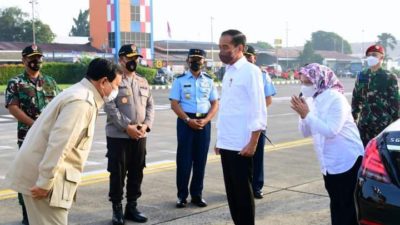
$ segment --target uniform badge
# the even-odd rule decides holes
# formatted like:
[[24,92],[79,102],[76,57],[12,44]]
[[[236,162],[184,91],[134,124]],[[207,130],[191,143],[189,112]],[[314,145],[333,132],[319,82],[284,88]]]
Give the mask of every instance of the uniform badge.
[[127,97],[123,97],[121,100],[122,103],[125,104],[128,102],[128,98]]
[[186,93],[185,96],[186,99],[190,99],[191,97],[190,93]]

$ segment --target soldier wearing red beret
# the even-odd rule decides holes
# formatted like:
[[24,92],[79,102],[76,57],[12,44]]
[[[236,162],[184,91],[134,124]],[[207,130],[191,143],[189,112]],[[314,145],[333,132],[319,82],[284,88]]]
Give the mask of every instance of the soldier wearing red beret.
[[371,45],[366,51],[366,60],[368,68],[362,71],[357,77],[353,92],[352,103],[352,113],[359,129],[361,138],[365,147],[371,139],[377,135],[391,123],[399,118],[399,98],[397,77],[390,72],[382,68],[385,51],[381,45]]

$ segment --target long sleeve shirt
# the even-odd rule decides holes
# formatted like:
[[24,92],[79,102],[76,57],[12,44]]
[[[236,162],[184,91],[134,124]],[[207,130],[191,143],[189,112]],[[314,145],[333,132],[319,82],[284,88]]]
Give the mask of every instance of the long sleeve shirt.
[[353,166],[358,157],[363,155],[364,150],[357,127],[351,114],[351,108],[344,95],[333,89],[328,89],[320,94],[314,99],[308,97],[307,101],[310,111],[304,119],[300,119],[299,124],[299,128],[304,137],[312,136],[314,144],[314,149],[319,160],[321,171],[324,175],[328,174],[336,174],[345,172]]
[[[53,190],[53,193],[59,193],[62,189],[62,185],[65,179],[69,180],[75,184],[80,182],[80,174],[82,171],[90,150],[94,134],[94,128],[98,110],[102,107],[104,101],[96,89],[89,80],[83,79],[82,81],[65,90],[58,95],[49,103],[30,129],[14,161],[10,167],[6,177],[6,183],[13,189],[23,194],[30,195],[29,189],[35,185],[46,190]],[[60,200],[52,205],[55,206],[69,208],[71,204]],[[74,195],[73,188],[70,195]]]
[[106,134],[108,137],[119,138],[130,138],[125,131],[129,124],[146,124],[148,128],[148,132],[150,131],[154,120],[154,105],[152,95],[147,80],[137,75],[132,77],[124,76],[120,85],[118,94],[115,100],[105,104],[104,109],[107,114]]
[[377,135],[392,122],[396,121],[399,117],[399,93],[398,84],[396,76],[385,70],[380,69],[374,73],[369,69],[363,71],[358,75],[353,92],[352,103],[352,113],[354,118],[357,122],[358,127],[361,128],[367,126],[372,133],[367,136],[373,137]]
[[227,65],[222,84],[222,90],[217,125],[217,140],[216,147],[222,149],[237,151],[241,151],[249,142],[251,137],[252,132],[266,129],[266,121],[267,115],[261,70],[256,66],[248,62],[245,57],[241,57],[237,62],[232,65]]

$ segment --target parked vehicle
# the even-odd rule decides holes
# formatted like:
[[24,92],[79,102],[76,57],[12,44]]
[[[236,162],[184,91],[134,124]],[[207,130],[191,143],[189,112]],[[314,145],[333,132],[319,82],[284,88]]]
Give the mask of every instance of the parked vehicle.
[[400,224],[400,140],[400,119],[394,122],[375,138],[371,140],[365,150],[365,154],[358,175],[355,193],[355,201],[358,219],[360,225],[396,225]]
[[165,67],[161,67],[163,68],[158,69],[157,73],[154,79],[154,83],[157,84],[164,84],[171,83],[173,79],[174,75],[173,73],[166,68]]
[[280,65],[278,64],[271,64],[266,67],[266,70],[272,79],[273,78],[281,77],[282,73],[282,69]]

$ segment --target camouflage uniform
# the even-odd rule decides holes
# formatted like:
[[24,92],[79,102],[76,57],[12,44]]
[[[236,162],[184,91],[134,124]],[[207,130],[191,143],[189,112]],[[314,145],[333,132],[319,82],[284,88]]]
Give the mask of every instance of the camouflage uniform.
[[[27,73],[23,73],[9,80],[7,88],[5,92],[5,106],[7,109],[9,105],[16,105],[27,115],[34,120],[36,120],[45,107],[60,91],[55,81],[52,77],[44,75],[38,75],[36,82],[32,82],[28,77]],[[30,127],[28,125],[18,121],[18,130],[17,134],[18,138],[18,145],[21,145]]]
[[370,140],[377,135],[391,123],[399,118],[399,98],[397,77],[388,71],[381,68],[374,72],[369,69],[363,71],[358,75],[353,92],[352,103],[352,114],[357,124],[363,144],[366,146]]

